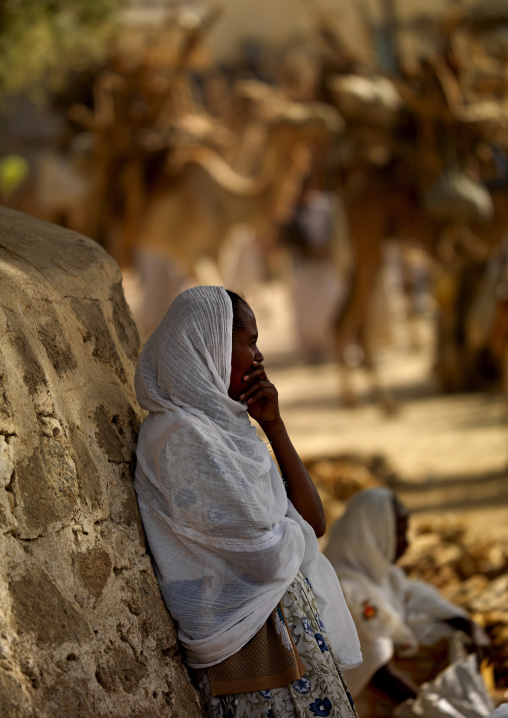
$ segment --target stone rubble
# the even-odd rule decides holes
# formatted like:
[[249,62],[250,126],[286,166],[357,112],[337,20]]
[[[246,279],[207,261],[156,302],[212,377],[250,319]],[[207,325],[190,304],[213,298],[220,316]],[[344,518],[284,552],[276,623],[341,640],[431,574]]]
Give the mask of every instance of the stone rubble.
[[[496,688],[503,695],[508,686],[508,536],[501,536],[496,539],[482,538],[472,532],[464,520],[460,520],[453,514],[438,514],[432,519],[424,518],[415,513],[411,517],[409,548],[399,563],[412,578],[426,581],[438,588],[442,595],[470,612],[474,618],[483,624],[492,641],[492,663]],[[358,491],[372,487],[396,484],[394,473],[381,457],[347,455],[310,461],[306,465],[322,497],[328,527],[341,515],[349,498]],[[327,542],[324,536],[322,546]]]

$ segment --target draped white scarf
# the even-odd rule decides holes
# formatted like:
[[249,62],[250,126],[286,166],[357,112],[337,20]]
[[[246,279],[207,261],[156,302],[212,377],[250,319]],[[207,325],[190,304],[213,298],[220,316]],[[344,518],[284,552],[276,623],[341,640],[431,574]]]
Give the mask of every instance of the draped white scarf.
[[178,296],[143,349],[136,371],[135,383],[139,404],[150,411],[139,432],[135,484],[141,515],[164,600],[175,621],[188,664],[196,668],[210,666],[234,654],[259,630],[300,569],[312,584],[332,647],[343,666],[357,665],[361,659],[358,638],[333,569],[319,552],[314,532],[288,501],[280,475],[264,443],[259,439],[247,413],[245,404],[231,399],[227,393],[230,381],[233,318],[230,298],[222,287],[200,287],[191,288]]

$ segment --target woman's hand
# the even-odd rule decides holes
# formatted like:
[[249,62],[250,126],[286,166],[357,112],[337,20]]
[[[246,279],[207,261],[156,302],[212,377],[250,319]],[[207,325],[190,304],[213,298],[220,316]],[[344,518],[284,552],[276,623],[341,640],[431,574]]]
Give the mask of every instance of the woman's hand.
[[288,496],[299,513],[310,525],[318,538],[323,535],[326,529],[326,523],[320,497],[303,463],[297,453],[288,435],[279,410],[278,394],[276,388],[267,378],[263,364],[259,362],[254,362],[254,369],[250,370],[243,378],[247,388],[238,398],[246,401],[249,415],[256,420],[264,431],[274,453],[284,480]]
[[466,634],[469,640],[465,648],[477,654],[479,664],[485,659],[490,661],[492,657],[492,647],[490,639],[487,633],[479,624],[468,618],[458,617],[444,621],[457,630],[459,630]]
[[246,388],[239,398],[247,402],[247,410],[250,416],[258,422],[263,429],[268,424],[273,424],[281,420],[278,398],[278,392],[274,385],[268,379],[263,364],[258,362],[254,362],[255,369],[247,373],[242,379],[246,384]]

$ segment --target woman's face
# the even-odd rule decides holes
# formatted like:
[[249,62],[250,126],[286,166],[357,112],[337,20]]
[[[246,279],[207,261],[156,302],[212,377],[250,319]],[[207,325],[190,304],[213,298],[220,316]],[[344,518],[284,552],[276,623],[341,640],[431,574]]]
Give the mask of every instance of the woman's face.
[[406,551],[409,545],[408,535],[409,519],[409,511],[401,502],[394,498],[393,503],[394,503],[396,530],[396,552],[394,561],[397,561]]
[[240,395],[244,392],[248,385],[243,379],[246,373],[255,368],[254,362],[262,363],[264,358],[257,346],[258,332],[255,317],[251,309],[246,306],[244,310],[243,323],[242,328],[233,332],[232,341],[232,360],[230,384],[228,391],[228,395],[233,399],[238,400]]

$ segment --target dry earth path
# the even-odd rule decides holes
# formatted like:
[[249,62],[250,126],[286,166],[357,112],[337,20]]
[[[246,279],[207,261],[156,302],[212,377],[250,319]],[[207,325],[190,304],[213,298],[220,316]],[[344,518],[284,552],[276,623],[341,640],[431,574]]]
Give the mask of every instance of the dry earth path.
[[421,326],[423,346],[418,352],[398,345],[383,349],[379,356],[380,373],[385,385],[391,389],[398,401],[399,411],[392,417],[385,417],[369,399],[365,378],[359,374],[356,378],[360,396],[359,406],[350,410],[340,404],[337,370],[332,362],[311,367],[299,361],[288,293],[283,286],[274,284],[258,287],[246,295],[257,315],[260,336],[259,345],[264,354],[270,378],[278,388],[282,412],[291,437],[303,458],[310,459],[350,454],[383,456],[394,470],[394,486],[401,497],[414,512],[460,512],[478,532],[508,533],[508,434],[506,401],[497,393],[481,393],[446,396],[436,392],[432,377],[432,351],[428,324]]

